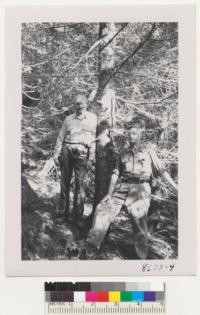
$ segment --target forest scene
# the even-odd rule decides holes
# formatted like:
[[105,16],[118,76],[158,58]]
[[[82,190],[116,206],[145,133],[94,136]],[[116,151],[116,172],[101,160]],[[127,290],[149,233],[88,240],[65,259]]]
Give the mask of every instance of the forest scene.
[[[84,223],[81,229],[69,223],[58,220],[56,213],[60,192],[60,168],[54,164],[53,155],[58,135],[64,120],[75,111],[73,96],[82,91],[87,95],[88,111],[109,122],[109,133],[118,155],[127,145],[126,133],[132,127],[139,125],[142,131],[140,141],[142,146],[154,148],[163,166],[177,184],[178,182],[178,23],[43,23],[23,23],[21,32],[22,84],[21,147],[21,192],[22,214],[21,218],[22,230],[22,260],[67,260],[80,259],[91,223],[89,218],[96,203],[96,192],[100,193],[102,189],[97,187],[98,177],[109,178],[106,167],[98,172],[98,147],[96,150],[97,158],[87,173],[84,181],[86,197],[84,209]],[[178,255],[178,196],[167,182],[158,177],[152,185],[151,202],[148,214],[148,238],[149,248],[148,259],[176,259]],[[131,250],[133,243],[132,233],[134,233],[130,219],[122,209],[112,222],[101,249],[91,254],[91,259],[109,260],[135,259]],[[71,183],[70,201],[72,202],[74,187],[74,174]],[[101,136],[100,127],[97,131],[97,138]]]

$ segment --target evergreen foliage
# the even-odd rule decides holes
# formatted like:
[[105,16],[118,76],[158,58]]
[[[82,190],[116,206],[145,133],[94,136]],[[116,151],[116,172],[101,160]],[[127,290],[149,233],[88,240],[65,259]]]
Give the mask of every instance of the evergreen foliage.
[[[99,23],[23,23],[22,28],[22,128],[22,233],[23,237],[22,246],[22,259],[78,259],[83,242],[84,232],[80,233],[75,229],[58,224],[54,221],[54,217],[59,191],[59,171],[52,167],[51,172],[47,166],[49,176],[45,176],[44,169],[52,154],[60,128],[65,117],[74,111],[74,107],[71,101],[74,94],[78,91],[85,91],[89,99],[89,110],[98,114],[99,104],[93,100],[98,87],[98,41]],[[126,144],[126,131],[132,126],[139,123],[143,131],[140,145],[154,146],[164,166],[177,183],[178,173],[178,23],[156,23],[153,32],[143,46],[141,44],[152,27],[152,23],[116,23],[117,34],[115,38],[116,42],[116,62],[114,70],[114,75],[116,98],[116,122],[111,133],[119,152]],[[152,191],[152,203],[149,214],[150,259],[175,258],[178,254],[178,241],[177,237],[178,225],[177,198],[167,184],[158,180],[157,186]],[[110,228],[110,232],[102,250],[94,259],[130,259],[129,255],[131,240],[131,228],[126,217],[122,211]],[[88,174],[86,180],[86,214],[91,212],[94,192],[94,167]],[[113,249],[119,244],[118,250]]]

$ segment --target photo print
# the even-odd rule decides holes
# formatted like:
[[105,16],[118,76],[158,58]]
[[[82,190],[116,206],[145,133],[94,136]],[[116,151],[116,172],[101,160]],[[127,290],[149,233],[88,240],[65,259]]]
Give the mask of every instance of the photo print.
[[11,7],[6,10],[6,275],[11,276],[110,276],[151,275],[190,275],[196,273],[196,116],[195,5],[97,6],[57,6]]
[[22,71],[22,156],[22,260],[48,259],[53,260],[100,260],[174,259],[178,257],[178,69],[178,23],[61,23],[23,23],[21,33]]

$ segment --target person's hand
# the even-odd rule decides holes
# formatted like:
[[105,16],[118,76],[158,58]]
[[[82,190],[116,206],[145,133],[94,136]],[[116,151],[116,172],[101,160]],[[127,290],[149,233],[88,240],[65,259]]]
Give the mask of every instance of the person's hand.
[[88,160],[87,163],[87,168],[88,170],[91,169],[92,165],[93,165],[93,161],[92,160]]
[[90,143],[87,138],[85,140],[84,138],[81,142],[81,144],[87,147],[91,146],[90,145]]
[[111,199],[111,195],[109,194],[107,194],[102,200],[101,202],[104,203],[104,202],[108,203]]
[[60,165],[59,158],[59,154],[55,154],[53,157],[55,165],[58,166]]

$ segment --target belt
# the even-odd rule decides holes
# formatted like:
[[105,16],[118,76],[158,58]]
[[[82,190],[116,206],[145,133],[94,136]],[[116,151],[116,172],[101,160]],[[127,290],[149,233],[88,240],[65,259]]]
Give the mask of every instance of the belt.
[[80,145],[86,147],[88,150],[89,146],[88,145],[81,143],[74,142],[64,141],[64,144],[68,144],[80,146]]
[[85,145],[78,143],[80,144],[76,143],[68,143],[70,142],[64,144],[68,144],[67,147],[70,151],[73,156],[76,157],[86,156],[85,157],[88,155],[88,147],[85,146]]
[[150,180],[148,179],[132,178],[126,179],[125,178],[123,179],[122,177],[121,182],[124,183],[135,184],[150,183]]

